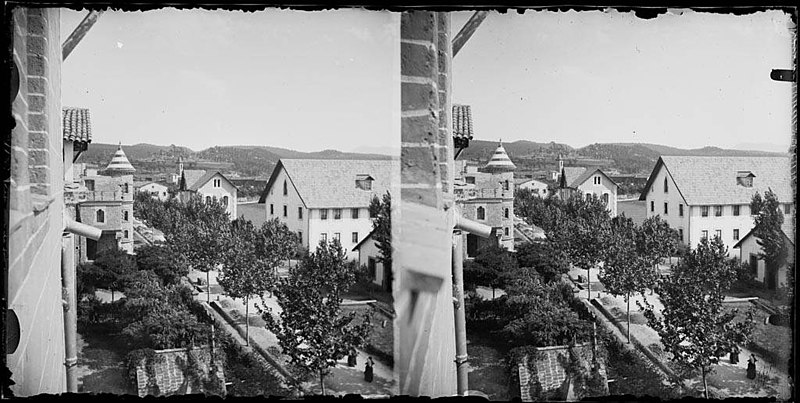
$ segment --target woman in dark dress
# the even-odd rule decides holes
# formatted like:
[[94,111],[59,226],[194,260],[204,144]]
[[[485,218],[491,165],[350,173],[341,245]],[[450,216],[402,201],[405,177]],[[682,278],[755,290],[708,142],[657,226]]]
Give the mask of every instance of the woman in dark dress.
[[355,349],[351,349],[351,350],[348,355],[348,365],[349,367],[353,367],[357,366],[357,352]]
[[365,381],[370,382],[374,381],[373,380],[373,370],[374,362],[370,356],[366,363],[365,368],[364,377]]
[[733,364],[738,364],[739,358],[739,352],[737,347],[735,346],[734,346],[730,353],[730,363]]
[[757,360],[753,354],[750,355],[752,356],[748,359],[747,372],[747,378],[751,379],[755,379],[756,377],[756,364]]

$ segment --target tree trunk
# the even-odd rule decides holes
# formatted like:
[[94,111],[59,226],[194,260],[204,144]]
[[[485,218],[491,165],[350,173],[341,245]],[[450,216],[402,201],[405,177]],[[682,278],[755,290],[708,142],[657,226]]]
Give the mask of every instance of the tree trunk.
[[245,336],[246,341],[246,345],[249,346],[249,302],[247,297],[246,296],[244,300],[245,302],[245,316],[246,334],[246,338]]
[[591,287],[590,272],[590,268],[587,268],[587,299],[590,300],[591,300]]
[[495,299],[495,289],[496,288],[492,287],[492,299]]
[[319,372],[320,378],[320,384],[322,392],[322,395],[325,395],[324,376],[323,371],[321,368]]
[[628,293],[626,298],[627,302],[627,338],[629,344],[631,340],[630,333],[631,324],[630,307],[630,293]]
[[206,270],[207,278],[207,285],[206,283],[207,289],[207,301],[210,305],[210,270],[208,270],[207,272]]
[[704,367],[702,368],[701,369],[703,382],[704,390],[704,395],[705,399],[709,399],[708,389],[706,377],[706,371]]
[[112,301],[111,301],[113,304],[114,300],[114,291],[113,289],[109,290],[111,291]]

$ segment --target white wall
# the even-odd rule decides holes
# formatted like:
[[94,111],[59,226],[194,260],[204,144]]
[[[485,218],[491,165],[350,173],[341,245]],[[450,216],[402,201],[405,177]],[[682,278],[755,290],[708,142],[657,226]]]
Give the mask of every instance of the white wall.
[[[309,212],[299,195],[297,190],[289,179],[284,169],[281,169],[272,188],[265,199],[265,209],[264,213],[267,220],[277,218],[286,225],[292,232],[296,233],[302,230],[302,246],[308,247],[309,243],[309,232],[308,228]],[[285,197],[283,194],[283,184],[286,180],[288,193]],[[303,212],[303,219],[298,219],[298,208],[302,208]],[[287,216],[283,217],[283,205],[287,206]],[[270,209],[271,204],[273,207],[272,215]]]
[[162,201],[169,199],[168,189],[166,186],[155,183],[151,183],[138,188],[136,192],[144,192],[151,193],[153,197],[154,197]]
[[[742,263],[749,264],[751,254],[756,256],[761,252],[761,248],[757,245],[757,238],[754,236],[750,236],[741,244],[739,249],[737,252]],[[787,265],[783,265],[778,272],[778,286],[784,286],[788,284],[787,279]],[[765,282],[765,262],[762,260],[758,260],[756,278],[758,281]],[[793,263],[795,251],[793,246],[790,246],[787,256],[787,263]]]
[[[352,218],[351,208],[343,208],[341,219],[334,219],[334,209],[328,209],[328,217],[325,221],[320,218],[321,214],[321,209],[312,209],[308,230],[309,244],[315,248],[318,244],[321,238],[321,234],[325,233],[329,241],[333,239],[334,233],[341,233],[340,241],[347,254],[348,259],[358,259],[358,253],[351,250],[372,231],[372,219],[369,218],[369,212],[367,207],[360,207],[357,219]],[[358,232],[358,238],[356,242],[352,241],[352,232]]]
[[[535,180],[530,180],[519,185],[519,189],[527,189],[532,191],[535,196],[543,197],[547,195],[548,185],[543,182]],[[538,189],[538,192],[534,191]]]
[[[690,228],[689,218],[690,214],[690,209],[681,195],[673,179],[663,165],[662,165],[658,172],[655,173],[656,177],[646,197],[646,201],[645,205],[647,217],[660,216],[660,218],[668,223],[670,227],[676,230],[683,231],[683,243],[689,245],[690,240],[695,241],[699,237],[690,235],[690,229],[693,230],[696,228]],[[664,192],[664,179],[667,178],[667,192]],[[668,209],[667,214],[664,214],[664,203],[667,203]],[[683,205],[683,216],[680,215],[680,206]],[[739,233],[742,237],[747,233]]]
[[358,257],[359,265],[368,266],[370,256],[376,260],[375,278],[371,282],[382,287],[385,276],[383,264],[377,259],[380,255],[380,251],[375,240],[369,240],[360,247],[358,251]]
[[[211,178],[197,190],[198,194],[203,197],[204,201],[207,196],[215,197],[222,202],[223,196],[228,196],[228,205],[226,210],[230,215],[230,219],[232,220],[237,218],[237,192],[236,188],[223,178],[223,176],[218,173]],[[220,179],[220,187],[214,187],[214,179]]]
[[[585,199],[586,194],[594,194],[598,199],[602,199],[602,195],[608,193],[608,209],[612,217],[617,216],[617,208],[616,201],[617,195],[617,186],[604,175],[597,173],[589,177],[589,178],[577,187]],[[599,185],[594,184],[594,178],[597,176],[601,177],[601,181]]]

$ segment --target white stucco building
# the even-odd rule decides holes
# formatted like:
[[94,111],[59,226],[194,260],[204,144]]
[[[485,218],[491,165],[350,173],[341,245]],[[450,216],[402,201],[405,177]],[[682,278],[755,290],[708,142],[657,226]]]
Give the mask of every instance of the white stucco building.
[[729,249],[729,256],[734,257],[739,253],[731,248],[744,237],[754,226],[749,205],[754,194],[758,192],[762,195],[769,189],[776,193],[785,214],[784,232],[792,233],[792,192],[790,178],[789,157],[665,156],[661,156],[657,162],[639,199],[646,202],[647,217],[659,216],[679,232],[683,244],[695,248],[702,237],[718,236]]
[[738,241],[732,248],[740,254],[738,256],[741,262],[748,264],[753,274],[758,281],[764,282],[769,289],[775,289],[779,286],[788,286],[787,275],[788,267],[795,261],[794,232],[787,233],[783,231],[784,239],[787,249],[787,257],[785,262],[774,273],[770,273],[766,270],[765,261],[757,257],[763,250],[758,244],[758,240],[753,234],[751,230]]
[[534,179],[519,179],[515,181],[517,190],[521,190],[526,189],[531,191],[533,195],[540,197],[548,197],[548,184],[542,181]]
[[559,185],[557,190],[562,198],[568,195],[573,195],[587,199],[591,198],[595,198],[599,199],[605,203],[612,218],[617,216],[617,202],[618,184],[599,168],[573,167],[564,167],[562,157],[559,156],[558,162],[560,174],[558,178]]
[[205,201],[209,202],[215,198],[222,203],[232,220],[237,218],[237,196],[238,189],[234,184],[218,171],[194,170],[184,170],[182,159],[178,160],[178,171],[180,176],[179,183],[179,197],[183,199],[194,193],[200,195]]
[[370,233],[351,250],[358,253],[358,259],[359,265],[367,268],[369,276],[374,284],[381,286],[384,291],[392,292],[391,283],[392,279],[391,274],[386,272],[383,265],[380,261],[381,252],[373,236],[374,231]]
[[394,171],[399,173],[399,162],[392,160],[326,160],[304,159],[281,159],[276,166],[259,200],[259,204],[263,204],[267,220],[278,218],[287,225],[290,230],[298,234],[302,246],[314,250],[321,240],[339,240],[349,259],[358,259],[358,253],[352,249],[372,231],[372,220],[369,214],[369,204],[374,196],[380,197],[390,190]]
[[162,201],[166,201],[169,197],[168,188],[167,186],[157,182],[150,182],[137,186],[135,190],[138,193],[149,193],[152,197]]

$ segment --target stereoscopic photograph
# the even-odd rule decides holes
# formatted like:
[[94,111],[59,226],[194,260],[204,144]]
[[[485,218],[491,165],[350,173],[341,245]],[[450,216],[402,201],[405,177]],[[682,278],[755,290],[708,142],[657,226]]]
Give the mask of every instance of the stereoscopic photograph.
[[147,10],[58,8],[6,3],[7,77],[11,91],[3,161],[8,161],[4,203],[5,398],[57,394],[155,396],[286,397],[359,395],[365,398],[470,396],[502,401],[573,401],[614,397],[792,399],[796,200],[797,8],[718,9],[494,8],[263,7],[257,10],[158,7]]

